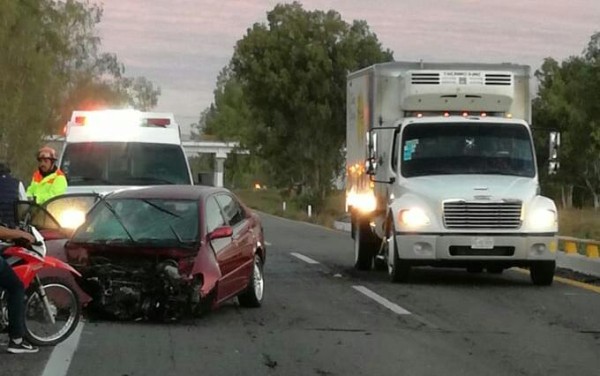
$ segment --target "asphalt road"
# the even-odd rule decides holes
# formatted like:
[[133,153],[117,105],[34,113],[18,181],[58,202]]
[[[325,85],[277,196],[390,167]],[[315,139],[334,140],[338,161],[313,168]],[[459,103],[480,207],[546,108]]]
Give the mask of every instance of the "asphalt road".
[[517,270],[505,271],[502,275],[470,274],[463,270],[416,268],[410,284],[390,284],[384,272],[357,272],[352,269],[352,244],[349,234],[264,215],[263,219],[268,245],[268,259],[265,269],[266,287],[263,308],[245,309],[232,302],[202,318],[169,325],[134,323],[88,322],[82,327],[79,342],[29,355],[0,354],[0,375],[60,375],[60,369],[67,369],[69,375],[299,375],[600,375],[600,293],[556,282],[550,287],[537,287],[532,285],[527,274]]

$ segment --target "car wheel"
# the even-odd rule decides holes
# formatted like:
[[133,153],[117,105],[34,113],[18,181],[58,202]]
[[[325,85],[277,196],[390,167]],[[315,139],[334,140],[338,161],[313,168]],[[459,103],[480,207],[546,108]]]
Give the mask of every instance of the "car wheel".
[[483,267],[479,265],[469,265],[467,268],[467,272],[470,273],[474,274],[478,274],[483,272]]
[[354,230],[354,256],[355,254],[354,265],[355,269],[360,270],[370,270],[373,262],[374,254],[374,243],[367,232],[363,224],[362,226],[358,217],[354,222],[355,229]]
[[486,268],[487,272],[491,274],[502,274],[504,270],[504,268],[500,266],[490,266]]
[[261,257],[257,253],[254,257],[254,262],[253,271],[247,287],[244,292],[239,295],[238,298],[240,305],[247,307],[260,307],[264,297],[264,287],[263,264]]
[[539,261],[532,264],[530,268],[530,273],[531,279],[534,285],[543,285],[547,286],[552,284],[555,272],[556,265],[555,261]]
[[402,282],[406,282],[409,277],[411,267],[410,263],[406,260],[401,260],[398,256],[397,246],[395,238],[394,232],[388,235],[387,243],[388,241],[388,274],[391,282],[395,283]]

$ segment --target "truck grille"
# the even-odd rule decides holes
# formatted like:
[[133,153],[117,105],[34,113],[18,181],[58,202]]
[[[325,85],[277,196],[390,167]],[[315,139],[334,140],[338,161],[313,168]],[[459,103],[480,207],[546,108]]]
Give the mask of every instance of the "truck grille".
[[521,208],[522,204],[519,202],[475,202],[456,201],[444,203],[444,221],[446,228],[459,229],[479,229],[483,228],[492,229],[515,229],[520,227],[521,223]]

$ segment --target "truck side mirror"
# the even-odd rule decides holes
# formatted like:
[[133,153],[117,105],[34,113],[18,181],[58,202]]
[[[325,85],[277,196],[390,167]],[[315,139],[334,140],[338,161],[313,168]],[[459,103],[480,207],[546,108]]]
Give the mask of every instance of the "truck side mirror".
[[549,162],[548,160],[549,166],[549,174],[552,175],[556,174],[558,171],[560,166],[559,157],[558,153],[560,145],[560,132],[552,131],[549,135]]
[[367,148],[368,155],[365,163],[366,167],[366,173],[369,175],[375,175],[377,167],[377,157],[376,159],[377,151],[377,134],[373,130],[369,130],[366,134]]

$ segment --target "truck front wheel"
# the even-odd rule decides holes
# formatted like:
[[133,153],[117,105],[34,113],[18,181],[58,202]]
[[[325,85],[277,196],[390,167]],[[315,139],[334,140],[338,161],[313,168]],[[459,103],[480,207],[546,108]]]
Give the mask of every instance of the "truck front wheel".
[[375,254],[376,245],[375,238],[365,224],[361,222],[359,218],[356,218],[353,222],[354,230],[353,228],[354,238],[354,250],[355,258],[354,267],[358,270],[370,270],[372,265]]
[[533,263],[530,267],[530,273],[531,279],[534,285],[543,285],[547,286],[552,284],[555,272],[556,265],[555,261],[538,261]]

